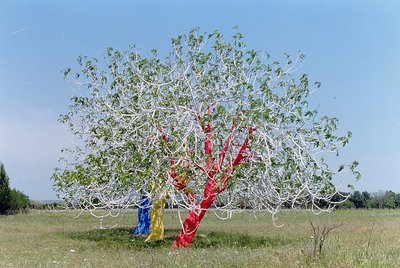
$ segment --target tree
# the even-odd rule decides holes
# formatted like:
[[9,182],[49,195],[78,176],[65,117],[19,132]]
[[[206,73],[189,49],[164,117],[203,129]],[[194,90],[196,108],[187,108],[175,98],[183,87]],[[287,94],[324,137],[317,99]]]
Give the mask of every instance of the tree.
[[9,186],[9,178],[7,174],[3,163],[0,162],[0,214],[4,214],[11,209],[11,200],[12,202],[11,190]]
[[363,190],[362,195],[365,201],[369,200],[371,197],[370,193],[368,191],[364,191]]
[[[355,170],[357,162],[339,166],[338,171],[330,168],[324,158],[329,152],[338,155],[339,149],[348,143],[351,133],[341,136],[336,135],[338,119],[318,115],[318,111],[309,108],[308,99],[311,91],[307,75],[296,72],[304,57],[301,53],[293,60],[289,55],[285,55],[285,64],[276,61],[269,63],[269,54],[245,48],[241,33],[236,32],[231,41],[227,41],[221,33],[202,34],[196,29],[172,39],[172,50],[165,60],[161,60],[156,50],[152,50],[150,57],[143,57],[133,46],[130,51],[122,53],[109,48],[105,57],[108,66],[103,70],[96,59],[77,58],[82,70],[73,78],[75,85],[84,86],[80,96],[72,97],[71,111],[60,118],[82,141],[83,146],[71,151],[74,156],[73,161],[66,161],[66,168],[57,170],[54,176],[57,189],[72,202],[88,203],[96,195],[110,209],[123,200],[118,206],[140,205],[140,197],[144,190],[153,201],[168,197],[169,205],[187,208],[189,213],[182,223],[182,229],[174,243],[174,247],[184,247],[190,244],[204,215],[211,206],[230,210],[242,206],[266,210],[274,214],[285,204],[294,207],[308,202],[310,208],[319,210],[332,209],[332,202],[324,209],[317,205],[328,201],[338,192],[332,180],[337,174],[350,170],[358,179],[359,173]],[[70,75],[70,69],[66,69],[64,75]]]
[[353,202],[348,199],[344,199],[346,200],[337,205],[337,208],[340,209],[351,209],[355,208],[355,206]]
[[376,208],[380,209],[385,208],[395,208],[396,206],[395,200],[396,196],[396,194],[392,191],[388,191],[382,192],[384,191],[378,191],[377,193],[373,193],[368,203],[367,202],[369,208]]
[[12,189],[11,191],[11,195],[10,210],[16,212],[21,211],[25,211],[30,207],[31,203],[29,197],[22,192],[15,189]]
[[363,191],[362,194],[365,204],[365,206],[367,209],[371,207],[371,196],[369,192],[367,191]]
[[395,197],[395,203],[397,208],[400,208],[400,193],[397,193]]
[[382,197],[383,208],[385,208],[394,209],[396,206],[396,194],[392,191],[385,191]]
[[354,193],[350,196],[349,201],[350,201],[354,203],[355,208],[365,208],[366,206],[366,204],[364,196],[358,191],[354,191]]
[[4,214],[14,212],[21,211],[27,209],[30,205],[30,201],[28,196],[19,191],[15,189],[11,189],[9,185],[9,178],[7,174],[3,163],[0,162],[0,214]]

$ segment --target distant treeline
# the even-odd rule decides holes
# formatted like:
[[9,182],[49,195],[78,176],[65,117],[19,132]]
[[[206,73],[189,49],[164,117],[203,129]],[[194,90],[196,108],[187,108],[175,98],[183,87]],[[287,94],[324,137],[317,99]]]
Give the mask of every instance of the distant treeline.
[[[354,191],[346,201],[337,205],[337,208],[341,209],[346,208],[369,209],[391,209],[400,208],[400,193],[396,193],[392,191],[381,191],[374,193],[370,193],[366,191],[361,192],[359,191]],[[339,197],[337,197],[337,200],[332,201],[340,201]]]
[[65,204],[60,201],[49,202],[43,201],[31,201],[30,208],[30,209],[39,210],[55,210],[53,209],[59,210],[57,209],[61,210],[65,208]]
[[[340,202],[336,206],[337,209],[393,209],[400,208],[400,193],[396,193],[392,191],[382,191],[371,193],[365,191],[361,192],[359,191],[354,191],[352,194],[343,192],[334,196],[331,201],[334,202]],[[32,209],[42,210],[43,209],[60,209],[65,207],[61,201],[49,202],[32,201],[29,207]],[[320,207],[327,207],[328,203],[320,200]],[[246,209],[251,209],[251,207],[247,207],[245,202],[241,208]],[[292,204],[287,204],[286,208],[290,209]],[[165,208],[172,208],[167,203]],[[346,200],[343,196],[349,196]],[[222,204],[218,204],[221,206]]]

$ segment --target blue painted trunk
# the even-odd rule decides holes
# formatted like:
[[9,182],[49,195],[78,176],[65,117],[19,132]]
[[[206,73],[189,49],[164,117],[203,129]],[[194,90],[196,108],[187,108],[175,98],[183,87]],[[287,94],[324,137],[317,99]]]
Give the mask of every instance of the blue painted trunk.
[[140,207],[138,209],[138,225],[133,229],[132,233],[135,234],[149,235],[150,219],[150,199],[146,196],[142,196]]

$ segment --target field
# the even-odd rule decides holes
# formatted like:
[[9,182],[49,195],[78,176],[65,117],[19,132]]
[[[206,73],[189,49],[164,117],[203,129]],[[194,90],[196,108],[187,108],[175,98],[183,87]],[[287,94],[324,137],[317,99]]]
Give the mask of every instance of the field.
[[[314,216],[305,211],[284,211],[279,214],[277,224],[284,223],[283,227],[275,227],[269,214],[247,212],[233,215],[231,220],[219,220],[211,211],[204,219],[192,247],[175,251],[170,249],[170,245],[179,228],[178,213],[168,212],[165,219],[166,241],[145,243],[143,237],[130,237],[129,232],[136,221],[135,211],[124,214],[117,228],[110,230],[98,230],[99,221],[85,213],[75,220],[76,212],[62,213],[33,211],[29,213],[0,217],[0,267],[218,267],[400,267],[400,210],[340,210],[329,214]],[[312,220],[315,230],[336,226],[326,237],[320,255],[313,253],[314,243],[314,234],[310,222]]]

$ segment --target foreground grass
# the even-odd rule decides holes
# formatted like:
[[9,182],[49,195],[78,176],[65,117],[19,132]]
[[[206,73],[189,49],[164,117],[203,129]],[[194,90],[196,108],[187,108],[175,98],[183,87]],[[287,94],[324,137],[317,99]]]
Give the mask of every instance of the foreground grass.
[[[276,224],[284,223],[283,227],[278,228],[274,226],[268,214],[252,213],[248,212],[234,215],[231,220],[221,221],[211,213],[206,216],[196,237],[193,245],[189,248],[176,251],[169,248],[180,227],[178,215],[171,212],[166,214],[165,222],[166,232],[164,241],[144,243],[145,237],[130,236],[129,232],[136,221],[135,212],[127,213],[121,218],[117,228],[110,230],[98,230],[99,222],[87,213],[76,219],[74,213],[33,212],[24,214],[0,217],[0,267],[139,267],[289,267],[400,267],[400,210],[365,211],[344,210],[318,216],[314,216],[304,211],[282,211]],[[313,240],[310,219],[317,225],[330,225],[342,223],[340,227],[332,231],[325,242],[322,254],[319,258],[312,255]]]

